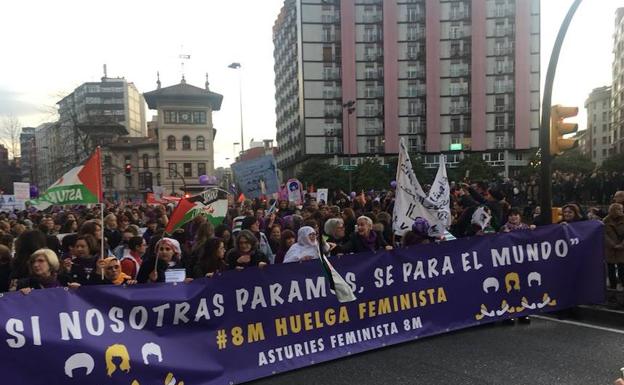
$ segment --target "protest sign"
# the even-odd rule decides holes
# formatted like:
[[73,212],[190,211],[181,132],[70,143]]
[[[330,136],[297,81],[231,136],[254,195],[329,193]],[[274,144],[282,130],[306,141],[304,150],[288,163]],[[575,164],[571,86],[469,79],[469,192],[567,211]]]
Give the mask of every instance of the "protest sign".
[[242,193],[248,198],[258,198],[263,195],[267,195],[275,193],[279,191],[276,162],[272,155],[269,155],[247,161],[243,161],[232,164],[232,168],[234,175]]

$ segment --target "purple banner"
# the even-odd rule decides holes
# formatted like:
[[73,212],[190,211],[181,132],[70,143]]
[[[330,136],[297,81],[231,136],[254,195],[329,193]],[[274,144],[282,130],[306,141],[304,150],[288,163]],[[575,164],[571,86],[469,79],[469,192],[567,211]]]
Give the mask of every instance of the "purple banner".
[[465,239],[386,252],[355,254],[332,259],[333,265],[355,290],[357,301],[341,305],[331,292],[318,261],[228,272],[214,278],[197,280],[189,284],[157,284],[128,287],[85,287],[75,290],[53,289],[33,291],[29,296],[18,293],[4,294],[0,299],[0,321],[3,329],[0,341],[0,359],[3,364],[5,383],[39,385],[49,384],[138,385],[164,383],[168,385],[235,384],[384,346],[512,317],[562,309],[579,304],[601,301],[604,296],[603,231],[600,222],[582,222],[569,225],[553,225],[534,230]]

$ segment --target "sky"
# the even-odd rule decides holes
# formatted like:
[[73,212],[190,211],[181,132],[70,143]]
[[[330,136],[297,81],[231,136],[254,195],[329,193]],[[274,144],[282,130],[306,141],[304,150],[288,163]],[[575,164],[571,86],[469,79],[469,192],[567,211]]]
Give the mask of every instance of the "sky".
[[[239,75],[242,83],[243,114],[246,148],[251,139],[275,139],[275,109],[272,28],[284,0],[218,0],[138,1],[21,0],[0,2],[0,46],[4,53],[0,65],[0,116],[15,115],[24,126],[34,126],[50,120],[56,102],[85,81],[99,81],[103,74],[102,64],[107,64],[109,78],[121,76],[135,83],[140,92],[148,92],[156,88],[156,72],[159,71],[163,87],[179,83],[182,73],[180,54],[192,56],[183,66],[187,83],[203,87],[206,72],[209,76],[211,90],[224,95],[222,109],[213,114],[213,123],[218,132],[215,141],[215,163],[216,167],[229,165],[240,148],[232,143],[240,142]],[[615,10],[624,6],[624,0],[584,0],[574,18],[561,53],[553,93],[553,104],[578,106],[580,111],[578,121],[581,130],[586,127],[585,100],[593,88],[610,84]],[[560,25],[572,0],[541,0],[541,58],[543,83],[551,50]],[[226,67],[233,62],[240,62],[243,70],[233,70]]]

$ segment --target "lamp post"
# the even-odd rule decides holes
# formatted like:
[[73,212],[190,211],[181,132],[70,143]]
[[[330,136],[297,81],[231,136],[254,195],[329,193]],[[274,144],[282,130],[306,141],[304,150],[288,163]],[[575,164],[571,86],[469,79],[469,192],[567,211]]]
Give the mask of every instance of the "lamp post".
[[237,62],[234,62],[229,65],[228,64],[228,68],[234,69],[238,69],[239,81],[239,101],[240,117],[241,143],[240,141],[241,148],[241,152],[245,151],[244,150],[243,125],[243,118],[242,95],[242,78],[241,71],[242,73],[241,64]]
[[350,120],[352,114],[355,110],[355,100],[350,100],[342,105],[343,109],[347,109],[347,143],[348,165],[347,169],[348,173],[348,186],[349,194],[352,190],[352,185],[351,154],[350,141],[351,143],[350,132]]

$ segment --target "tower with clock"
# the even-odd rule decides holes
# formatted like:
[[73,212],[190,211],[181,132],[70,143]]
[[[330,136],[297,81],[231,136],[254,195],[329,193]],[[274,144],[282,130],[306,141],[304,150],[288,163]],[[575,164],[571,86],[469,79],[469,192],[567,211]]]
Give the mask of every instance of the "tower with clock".
[[172,86],[161,88],[160,78],[157,82],[157,89],[144,94],[148,107],[157,111],[158,158],[162,184],[166,188],[171,187],[177,193],[183,191],[189,193],[200,191],[205,188],[199,182],[199,175],[212,175],[214,171],[214,140],[216,133],[212,121],[212,112],[220,110],[223,96],[210,90],[207,75],[204,89],[188,84],[183,76],[180,83]]

